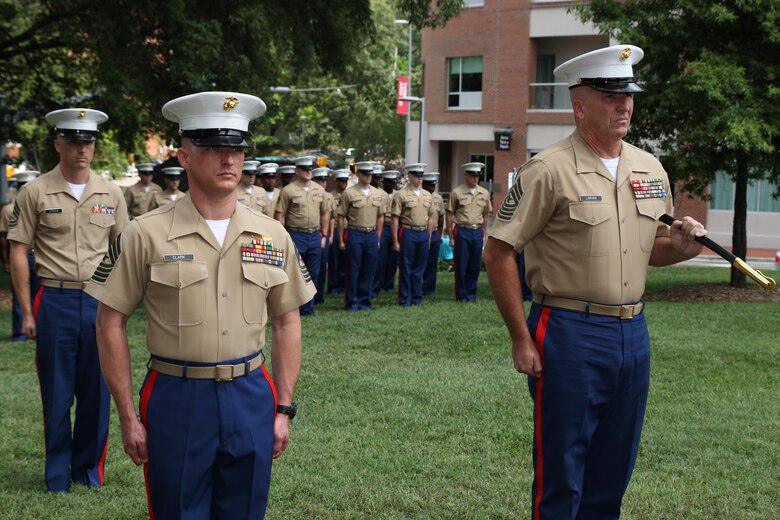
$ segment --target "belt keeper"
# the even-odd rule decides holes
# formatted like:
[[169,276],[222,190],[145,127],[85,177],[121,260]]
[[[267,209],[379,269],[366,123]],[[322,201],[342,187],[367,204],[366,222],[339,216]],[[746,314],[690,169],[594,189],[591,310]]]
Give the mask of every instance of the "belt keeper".
[[248,376],[248,375],[250,372],[250,361],[245,361],[244,363],[245,367],[244,376]]
[[186,381],[188,378],[187,374],[188,364],[185,362],[186,363],[182,364],[182,379]]
[[590,317],[590,308],[591,302],[586,302],[585,307],[586,317]]

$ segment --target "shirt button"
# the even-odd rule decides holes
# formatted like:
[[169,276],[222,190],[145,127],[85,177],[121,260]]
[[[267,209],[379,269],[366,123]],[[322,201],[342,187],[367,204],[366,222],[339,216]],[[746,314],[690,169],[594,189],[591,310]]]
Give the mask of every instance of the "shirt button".
[[622,252],[625,254],[627,254],[627,249],[626,249]]
[[226,297],[227,296],[227,292],[225,291],[224,291],[221,293],[222,297]]
[[224,336],[228,335],[228,330],[223,330],[222,333],[223,337]]
[[[625,286],[629,285],[628,284],[628,282],[626,281],[622,284]],[[226,331],[225,332],[226,334]]]
[[181,281],[177,281],[176,284],[177,287],[180,288],[182,287],[182,283]]

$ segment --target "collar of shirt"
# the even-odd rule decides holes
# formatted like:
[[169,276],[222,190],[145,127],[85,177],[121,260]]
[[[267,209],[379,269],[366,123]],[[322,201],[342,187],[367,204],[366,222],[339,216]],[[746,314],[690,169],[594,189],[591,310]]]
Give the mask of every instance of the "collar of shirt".
[[262,221],[256,218],[248,206],[237,203],[231,219],[222,248],[217,244],[208,225],[195,207],[190,197],[182,197],[173,209],[174,213],[171,228],[167,239],[172,240],[190,234],[197,233],[215,248],[219,250],[229,247],[243,232],[263,234]]
[[[46,194],[67,193],[72,194],[67,181],[64,177],[58,164],[52,171],[45,175],[48,181]],[[91,194],[96,193],[105,194],[109,192],[102,178],[99,178],[95,172],[91,171],[80,200],[82,202],[86,200]]]
[[[578,130],[575,130],[570,138],[574,152],[577,174],[585,174],[596,173],[610,180],[615,180],[605,166],[598,155],[584,140]],[[617,181],[618,185],[628,179],[631,169],[626,156],[628,145],[623,142],[619,159],[620,159],[617,175]]]

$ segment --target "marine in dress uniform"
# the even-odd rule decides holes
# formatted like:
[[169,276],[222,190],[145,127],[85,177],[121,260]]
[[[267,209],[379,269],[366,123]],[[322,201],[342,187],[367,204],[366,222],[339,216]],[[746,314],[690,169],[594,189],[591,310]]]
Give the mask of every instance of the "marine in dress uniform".
[[[99,124],[109,119],[106,114],[96,110],[77,108],[53,111],[46,115],[46,120],[55,127],[55,147],[60,157],[60,163],[48,173],[28,183],[18,194],[9,227],[8,237],[11,242],[12,278],[23,313],[23,333],[37,339],[36,362],[43,408],[46,459],[44,476],[50,492],[68,491],[71,482],[96,487],[103,485],[109,422],[109,394],[100,371],[95,334],[96,300],[82,290],[112,243],[128,222],[126,203],[120,188],[90,170]],[[32,306],[30,299],[29,252],[34,243],[35,271],[42,281]],[[76,401],[75,422],[71,426],[71,413],[74,397]]]
[[400,172],[396,170],[383,171],[382,188],[386,195],[385,216],[385,222],[382,232],[380,247],[378,266],[378,278],[375,282],[375,288],[378,283],[378,290],[385,291],[393,291],[395,284],[395,278],[398,267],[398,252],[394,250],[391,225],[392,215],[391,213],[393,197],[397,190],[397,186],[400,175]]
[[[345,264],[344,252],[338,246],[338,240],[334,238],[335,245],[332,243],[329,249],[328,272],[328,291],[330,295],[344,294],[344,262]],[[350,176],[350,171],[347,169],[338,169],[333,172],[335,183],[335,189],[330,192],[334,199],[334,203],[335,209],[331,220],[336,220],[336,229],[334,235],[338,234],[338,208],[340,204],[340,197],[346,189]]]
[[422,277],[426,263],[430,239],[434,224],[433,219],[435,212],[432,196],[420,186],[426,165],[422,162],[405,166],[409,179],[409,184],[394,195],[392,205],[392,226],[393,248],[399,252],[399,276],[398,299],[401,306],[418,305],[422,303]]
[[345,252],[345,310],[352,311],[371,309],[371,289],[376,269],[380,238],[384,222],[384,192],[370,185],[372,174],[372,161],[355,163],[359,183],[346,189],[340,198],[339,213],[339,248]]
[[[657,221],[662,214],[673,212],[668,176],[655,157],[623,141],[633,113],[633,94],[641,91],[631,67],[643,57],[643,50],[627,44],[597,50],[565,62],[554,72],[568,81],[577,130],[572,135],[539,153],[523,166],[517,181],[500,207],[484,254],[491,288],[511,337],[515,369],[529,375],[528,384],[534,403],[534,474],[531,509],[533,519],[611,520],[619,518],[622,500],[636,460],[649,383],[649,339],[641,302],[648,265],[665,265],[696,256],[702,247],[693,239],[707,232],[699,223],[687,216],[670,228]],[[525,250],[526,274],[535,298],[525,324],[515,252]]]
[[466,183],[454,188],[450,194],[446,212],[446,222],[445,235],[449,236],[453,248],[454,260],[455,294],[457,302],[475,302],[477,295],[477,286],[482,258],[482,251],[487,234],[488,215],[493,211],[488,191],[478,185],[479,179],[485,164],[477,162],[463,164]]
[[[330,206],[324,189],[311,181],[315,158],[311,156],[305,156],[295,159],[295,180],[286,186],[281,191],[275,212],[275,216],[288,230],[313,280],[318,280],[322,249],[327,238],[326,234],[330,223]],[[301,315],[314,315],[314,299],[301,306]]]
[[[330,192],[325,193],[330,213],[330,219],[326,234],[327,239],[321,253],[319,275],[315,284],[317,289],[317,293],[314,299],[314,304],[319,304],[324,303],[325,287],[325,283],[327,275],[327,263],[334,238],[335,231],[336,227],[334,219],[336,218],[336,210],[335,201]],[[326,190],[327,181],[330,173],[330,168],[326,167],[320,167],[312,170],[312,180]]]
[[245,160],[242,172],[242,178],[237,188],[237,201],[252,208],[259,212],[267,215],[267,207],[271,204],[264,189],[255,187],[255,181],[259,165],[259,161],[249,160]]
[[384,165],[379,164],[373,161],[367,161],[372,163],[372,173],[370,185],[378,189],[381,189],[383,173],[385,169]]
[[[28,182],[40,175],[38,171],[28,170],[24,172],[15,174],[11,179],[15,191],[9,193],[9,201],[0,211],[0,249],[2,252],[4,271],[10,274],[11,269],[10,260],[10,245],[7,239],[10,220],[14,206],[15,194]],[[11,341],[25,341],[29,339],[22,331],[23,321],[22,310],[12,283],[11,287],[12,299],[12,318]],[[34,300],[40,285],[38,277],[34,274],[34,254],[31,249],[28,258],[30,277],[30,301]]]
[[125,190],[124,194],[128,210],[128,214],[131,219],[141,215],[150,210],[149,205],[153,196],[161,191],[160,186],[153,182],[154,164],[150,163],[143,163],[136,166],[139,176],[138,182]]
[[[117,404],[125,450],[136,464],[143,463],[150,518],[263,518],[268,495],[272,458],[280,456],[288,442],[290,418],[296,413],[292,400],[300,365],[301,350],[299,305],[313,296],[315,290],[288,234],[279,223],[236,201],[236,186],[239,181],[249,121],[265,112],[265,104],[254,96],[228,92],[206,92],[175,99],[163,106],[163,116],[179,123],[183,141],[176,155],[188,173],[189,196],[134,220],[107,254],[86,290],[101,301],[98,321],[102,367]],[[149,368],[140,392],[140,422],[134,408],[126,323],[142,300],[146,309]],[[264,366],[265,329],[270,320],[273,330],[273,381]]]
[[184,169],[178,166],[170,166],[162,169],[163,176],[163,180],[165,184],[165,190],[154,194],[150,202],[149,207],[149,211],[173,203],[186,195],[186,194],[178,189],[181,179],[181,175]]
[[431,296],[435,295],[436,283],[438,268],[438,260],[441,243],[441,230],[443,226],[444,214],[444,202],[440,193],[436,191],[436,187],[439,176],[439,172],[426,172],[423,176],[422,187],[432,195],[433,199],[433,203],[436,213],[434,218],[435,224],[431,237],[430,245],[425,270],[423,276],[423,296]]
[[255,183],[256,187],[258,184],[266,193],[266,197],[270,203],[266,205],[264,214],[273,218],[277,201],[279,197],[280,189],[276,187],[277,172],[279,165],[275,163],[263,163],[258,168]]
[[277,170],[280,176],[280,180],[283,188],[290,184],[295,179],[296,175],[296,169],[295,165],[286,165],[280,166]]

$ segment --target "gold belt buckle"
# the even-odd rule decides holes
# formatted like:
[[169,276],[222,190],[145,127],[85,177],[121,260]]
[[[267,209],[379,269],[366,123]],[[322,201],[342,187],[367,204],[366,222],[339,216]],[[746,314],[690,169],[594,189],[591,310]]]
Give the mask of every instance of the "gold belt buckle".
[[630,319],[634,317],[634,310],[637,305],[621,305],[620,310],[620,319]]
[[234,373],[235,365],[215,365],[215,375],[214,380],[220,382],[227,382],[232,381],[234,377]]

